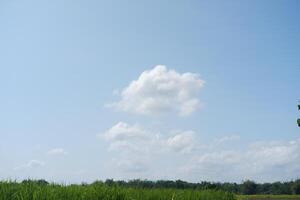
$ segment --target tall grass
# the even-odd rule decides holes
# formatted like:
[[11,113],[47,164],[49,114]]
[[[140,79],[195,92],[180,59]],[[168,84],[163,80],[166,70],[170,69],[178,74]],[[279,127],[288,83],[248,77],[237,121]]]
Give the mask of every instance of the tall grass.
[[34,182],[23,183],[11,182],[0,182],[0,200],[234,200],[237,198],[232,193],[213,190],[201,190],[203,191],[187,189],[179,190],[181,189],[152,189],[132,188],[116,186],[108,186],[104,184],[76,185],[66,185],[50,184],[48,185],[38,184]]

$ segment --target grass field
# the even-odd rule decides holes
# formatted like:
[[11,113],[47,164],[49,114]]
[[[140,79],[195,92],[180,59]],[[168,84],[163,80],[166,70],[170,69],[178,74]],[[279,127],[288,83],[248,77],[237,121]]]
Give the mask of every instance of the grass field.
[[56,184],[44,185],[33,183],[0,182],[0,200],[235,200],[236,196],[231,193],[221,191],[209,190],[199,191],[201,190],[182,189],[184,190],[176,189],[147,189],[129,188],[114,186],[108,186],[104,184],[84,185],[58,185]]
[[300,195],[239,195],[238,198],[238,200],[300,200]]
[[228,192],[213,190],[203,190],[181,189],[150,189],[134,188],[115,186],[111,186],[101,183],[86,185],[70,185],[48,184],[33,182],[20,183],[14,182],[0,182],[0,200],[300,200],[300,195],[235,195]]

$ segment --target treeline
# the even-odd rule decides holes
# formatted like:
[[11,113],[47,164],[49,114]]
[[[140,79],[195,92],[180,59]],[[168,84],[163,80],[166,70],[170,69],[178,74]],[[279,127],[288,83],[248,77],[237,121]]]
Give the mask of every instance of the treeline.
[[264,183],[257,183],[253,181],[247,180],[240,184],[234,183],[224,183],[216,182],[218,183],[208,182],[204,181],[199,183],[190,183],[185,181],[179,180],[174,181],[168,180],[160,180],[156,181],[142,180],[138,179],[126,181],[122,181],[110,179],[107,179],[104,183],[111,186],[118,185],[127,187],[150,188],[165,188],[188,189],[198,189],[202,190],[207,189],[211,189],[222,190],[239,194],[296,194],[300,194],[300,179],[293,181],[284,182]]
[[[210,189],[217,190],[221,190],[238,194],[248,194],[246,195],[257,194],[300,194],[300,179],[293,181],[284,182],[262,183],[258,183],[249,180],[245,181],[240,184],[234,183],[207,182],[205,181],[197,183],[190,183],[185,181],[179,180],[174,181],[170,180],[157,180],[159,181],[142,180],[138,179],[126,181],[118,180],[108,179],[105,181],[96,181],[90,184],[84,183],[80,185],[100,185],[104,184],[110,186],[118,186],[136,188],[147,188],[151,189],[158,188],[183,189],[190,189],[205,190]],[[34,182],[40,184],[45,185],[49,184],[46,180],[35,180],[37,181],[29,180],[24,180],[22,183]]]

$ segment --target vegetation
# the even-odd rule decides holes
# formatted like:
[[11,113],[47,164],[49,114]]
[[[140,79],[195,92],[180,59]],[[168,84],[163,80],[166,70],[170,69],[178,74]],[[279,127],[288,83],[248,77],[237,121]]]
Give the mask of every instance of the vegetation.
[[[297,121],[299,128],[300,126],[300,118],[298,118]],[[298,110],[300,110],[300,103],[298,106]]]
[[300,180],[285,182],[280,182],[259,184],[252,181],[246,181],[240,184],[232,183],[212,183],[208,182],[194,183],[189,183],[181,180],[173,181],[152,181],[146,180],[116,181],[109,179],[104,182],[100,181],[96,181],[91,184],[87,184],[83,183],[78,185],[74,184],[70,185],[64,185],[49,183],[44,180],[25,180],[20,183],[13,181],[0,182],[0,200],[87,200],[186,200],[184,199],[192,200],[265,200],[269,199],[287,200],[289,199],[300,200],[300,186]]
[[164,189],[152,188],[152,189],[132,187],[127,187],[115,185],[108,185],[99,181],[92,184],[70,185],[49,184],[43,181],[25,181],[21,183],[13,182],[0,182],[0,200],[186,200],[184,199],[193,200],[234,200],[236,199],[235,195],[229,192],[214,190],[204,190],[182,189]]
[[239,195],[237,199],[240,200],[300,200],[300,195]]
[[115,181],[111,179],[105,180],[105,184],[113,186],[114,185],[122,186],[126,187],[149,188],[164,188],[187,189],[192,189],[207,190],[207,189],[214,190],[221,190],[239,194],[253,195],[254,194],[272,194],[276,195],[283,194],[300,194],[300,179],[298,180],[285,182],[263,183],[257,183],[253,181],[247,180],[240,184],[234,183],[215,183],[209,182],[191,183],[180,180],[173,181],[167,180],[152,181],[146,180],[131,180],[127,182],[123,181]]

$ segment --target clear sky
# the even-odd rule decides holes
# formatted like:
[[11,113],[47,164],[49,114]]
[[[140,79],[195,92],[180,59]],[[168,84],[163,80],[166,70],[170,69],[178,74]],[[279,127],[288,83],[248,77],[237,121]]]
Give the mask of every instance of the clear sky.
[[153,180],[160,179],[181,179],[195,182],[204,180],[215,181],[241,181],[247,179],[262,181],[288,180],[300,177],[300,130],[295,123],[300,114],[296,107],[300,97],[300,4],[299,0],[199,1],[115,1],[71,0],[33,1],[1,0],[0,8],[0,179],[42,178],[62,182],[77,182],[108,178],[121,179],[145,178]]

